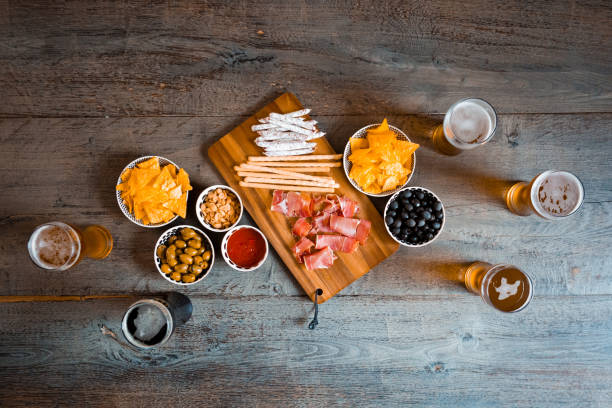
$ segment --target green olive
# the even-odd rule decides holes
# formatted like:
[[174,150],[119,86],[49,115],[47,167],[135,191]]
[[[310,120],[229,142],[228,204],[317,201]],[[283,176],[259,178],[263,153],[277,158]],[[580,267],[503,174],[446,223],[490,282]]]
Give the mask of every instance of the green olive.
[[189,264],[189,265],[193,264],[193,258],[190,256],[186,254],[181,254],[179,257],[180,261],[185,264]]
[[177,239],[177,237],[178,236],[174,235],[172,236],[168,239],[168,243],[170,244],[174,243]]
[[177,249],[175,245],[173,244],[171,244],[166,250],[166,256],[168,256],[168,253],[175,253],[176,249]]
[[202,236],[196,233],[193,237],[190,238],[196,240],[200,241],[202,240]]
[[174,243],[175,244],[177,248],[185,248],[187,244],[186,245],[185,241],[177,239]]
[[163,258],[166,250],[166,246],[164,245],[160,245],[157,249],[156,253],[159,258]]
[[172,267],[176,266],[178,263],[178,262],[176,258],[176,257],[171,258],[173,259],[167,259],[167,263]]
[[175,254],[177,257],[183,254],[184,253],[182,249],[177,249],[175,253]]
[[207,269],[209,265],[208,262],[204,261],[201,265],[202,269],[205,270]]
[[183,275],[182,276],[182,281],[185,283],[191,283],[195,281],[196,277],[195,275],[191,274],[185,274]]
[[179,264],[174,267],[175,271],[180,273],[184,273],[188,270],[189,266],[189,265],[182,263],[180,264]]
[[173,272],[170,276],[171,279],[178,282],[179,281],[181,280],[181,273],[177,272]]
[[188,247],[184,249],[184,254],[191,256],[195,256],[197,252],[197,250],[191,247]]
[[208,249],[207,251],[205,251],[202,255],[203,260],[205,261],[209,261],[211,258],[211,253]]
[[193,274],[197,276],[198,275],[202,272],[203,269],[202,268],[200,265],[195,264],[191,266],[191,271]]
[[196,240],[192,239],[188,241],[188,243],[189,247],[193,248],[198,249],[202,247],[202,245],[201,241]]
[[202,255],[205,250],[205,248],[203,247],[199,249],[198,249],[196,253],[198,255]]
[[166,274],[170,274],[172,272],[172,268],[168,265],[170,264],[163,263],[160,268],[162,272]]
[[203,262],[203,258],[201,256],[197,255],[195,256],[194,256],[193,260],[194,264],[201,265]]
[[193,237],[196,233],[193,229],[189,228],[183,228],[181,231],[181,235],[184,240],[187,240]]

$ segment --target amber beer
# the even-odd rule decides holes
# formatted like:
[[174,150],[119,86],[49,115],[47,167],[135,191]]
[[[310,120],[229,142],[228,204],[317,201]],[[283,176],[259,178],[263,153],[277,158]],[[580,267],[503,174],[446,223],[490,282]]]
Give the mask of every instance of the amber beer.
[[102,259],[109,255],[113,246],[113,240],[109,231],[104,227],[97,225],[91,225],[81,230],[68,224],[60,222],[50,222],[37,227],[30,237],[28,244],[28,250],[31,258],[36,265],[42,268],[50,270],[66,270],[79,263],[84,256],[94,259]]
[[537,175],[531,182],[518,182],[508,189],[505,196],[506,204],[511,211],[518,215],[526,216],[534,213],[546,219],[553,220],[569,216],[575,212],[582,204],[584,197],[584,188],[579,179],[570,172],[550,170]]
[[433,133],[432,138],[433,143],[437,150],[442,153],[448,155],[455,155],[460,153],[461,151],[475,148],[488,142],[492,137],[496,128],[496,113],[492,106],[484,100],[475,98],[471,98],[458,101],[450,107],[444,118],[443,124],[436,128]]
[[465,286],[471,291],[481,296],[484,301],[495,308],[503,312],[517,312],[525,308],[532,298],[533,294],[533,283],[528,275],[515,266],[503,264],[494,265],[484,262],[474,262],[466,269],[465,276]]

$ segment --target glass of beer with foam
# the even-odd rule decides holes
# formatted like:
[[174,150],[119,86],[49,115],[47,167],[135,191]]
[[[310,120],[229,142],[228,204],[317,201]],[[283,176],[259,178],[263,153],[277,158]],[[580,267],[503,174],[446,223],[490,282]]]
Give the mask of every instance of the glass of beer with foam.
[[439,152],[448,155],[456,155],[463,151],[475,148],[488,142],[492,137],[495,131],[497,123],[496,113],[493,107],[487,102],[481,99],[475,98],[470,98],[461,100],[452,105],[447,112],[444,118],[443,124],[435,129],[432,136],[432,140],[435,147]]
[[530,182],[518,182],[511,186],[505,194],[505,200],[509,210],[518,215],[525,216],[535,213],[541,217],[550,220],[555,220],[566,217],[574,213],[582,204],[584,197],[584,188],[578,177],[566,171],[548,170],[538,175]]
[[31,259],[37,266],[49,270],[57,270],[64,271],[76,265],[84,256],[93,259],[103,259],[109,255],[113,246],[113,240],[109,231],[104,227],[97,225],[90,225],[82,230],[62,222],[51,222],[38,226],[31,235],[28,244],[28,249]]
[[481,296],[484,301],[498,310],[509,313],[517,312],[525,308],[531,300],[533,296],[533,284],[531,278],[524,272],[515,266],[504,264],[493,265],[485,262],[474,262],[466,269],[464,278],[467,289]]

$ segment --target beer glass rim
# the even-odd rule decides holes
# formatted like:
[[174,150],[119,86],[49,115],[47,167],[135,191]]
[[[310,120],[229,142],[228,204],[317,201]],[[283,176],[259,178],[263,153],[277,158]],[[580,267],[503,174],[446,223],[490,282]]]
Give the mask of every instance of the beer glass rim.
[[486,138],[481,141],[474,143],[457,143],[456,138],[447,138],[445,132],[444,134],[449,143],[455,147],[462,150],[468,150],[485,144],[492,139],[497,127],[497,113],[494,107],[487,101],[485,99],[473,97],[467,97],[459,100],[455,102],[450,106],[445,115],[442,128],[444,132],[444,125],[449,121],[453,111],[457,105],[467,101],[479,101],[483,103],[491,109],[493,113],[493,124],[492,129],[489,133]]
[[[174,329],[174,327],[172,315],[169,309],[165,303],[157,299],[142,299],[132,303],[124,315],[122,322],[122,331],[127,340],[136,347],[148,349],[160,346],[167,342],[171,335]],[[151,345],[147,344],[136,338],[133,334],[129,332],[128,325],[128,317],[133,310],[145,304],[153,305],[159,309],[166,319],[167,325],[166,333],[163,339],[158,343]]]
[[[546,170],[535,177],[531,183],[530,196],[531,205],[538,216],[548,220],[556,220],[565,218],[573,214],[581,208],[584,202],[584,186],[579,177],[569,171],[561,170]],[[535,188],[536,184],[544,177],[548,176],[556,173],[560,173],[569,175],[572,178],[576,180],[579,188],[580,198],[580,202],[573,210],[566,214],[560,215],[552,215],[545,211],[535,204],[537,200],[536,196],[537,192]]]
[[[38,225],[31,234],[27,246],[31,261],[38,267],[46,270],[65,271],[74,265],[79,258],[82,250],[82,243],[80,239],[75,239],[65,230],[72,230],[78,238],[79,234],[71,225],[58,221],[51,221]],[[45,226],[56,226],[62,229],[68,236],[73,243],[76,243],[76,254],[73,253],[69,259],[63,265],[56,267],[50,267],[38,262],[33,253],[33,239],[36,233]],[[72,258],[73,262],[69,262]]]
[[[504,264],[502,263],[493,265],[487,271],[483,277],[481,282],[480,295],[484,302],[491,306],[496,310],[502,313],[515,313],[524,310],[531,301],[533,297],[534,288],[533,281],[529,275],[520,268],[514,265],[510,264]],[[485,283],[488,277],[502,269],[511,267],[520,271],[526,278],[530,285],[530,289],[528,297],[525,301],[520,307],[515,310],[510,311],[506,311],[498,309],[491,301],[487,291],[488,287]]]

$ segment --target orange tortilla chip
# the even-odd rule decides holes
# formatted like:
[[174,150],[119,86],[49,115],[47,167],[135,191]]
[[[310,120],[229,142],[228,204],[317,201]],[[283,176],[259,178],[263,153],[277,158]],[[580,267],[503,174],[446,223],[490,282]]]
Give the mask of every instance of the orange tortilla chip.
[[177,182],[183,187],[183,191],[188,191],[192,190],[192,186],[190,185],[188,173],[183,169],[180,169],[177,176]]
[[159,160],[156,156],[152,158],[138,164],[137,163],[137,167],[141,169],[148,168],[154,169],[156,170],[160,170]]

